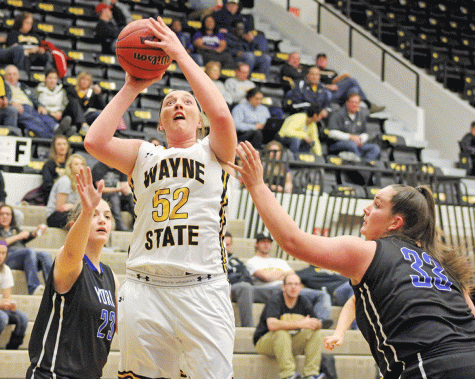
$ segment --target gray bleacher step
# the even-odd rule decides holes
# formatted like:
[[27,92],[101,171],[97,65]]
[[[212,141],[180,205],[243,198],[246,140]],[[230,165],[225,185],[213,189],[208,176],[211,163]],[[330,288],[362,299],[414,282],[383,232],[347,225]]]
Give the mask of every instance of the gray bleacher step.
[[440,151],[435,149],[426,148],[421,151],[421,158],[423,162],[432,163],[431,160],[440,158]]
[[[370,355],[369,346],[364,339],[360,331],[350,330],[345,335],[345,340],[343,345],[336,348],[330,353],[336,355],[352,355],[356,356],[363,355]],[[236,327],[234,347],[234,354],[257,354],[253,342],[253,336],[256,329],[252,327]],[[8,325],[0,335],[0,349],[4,349],[9,340],[13,327],[12,325]],[[25,334],[25,338],[19,350],[27,350],[31,335],[32,329],[35,322],[30,319]],[[117,335],[111,345],[111,351],[119,351],[119,345]],[[326,329],[322,329],[322,338],[333,334],[335,330]]]
[[[266,356],[255,354],[234,354],[233,360],[234,372],[234,379],[269,379],[278,377],[278,372],[276,360]],[[374,378],[376,372],[373,358],[370,356],[343,356],[335,356],[335,361],[338,377],[344,379],[370,379]],[[2,362],[2,369],[0,372],[0,379],[17,379],[24,378],[29,364],[28,352],[25,350],[0,350],[0,362]],[[116,379],[120,353],[116,351],[112,351],[108,357],[108,361],[103,370],[103,379]],[[304,356],[300,355],[296,357],[297,370],[301,372],[303,371]]]
[[443,173],[448,176],[463,177],[467,176],[466,175],[466,170],[464,169],[452,167],[441,167]]

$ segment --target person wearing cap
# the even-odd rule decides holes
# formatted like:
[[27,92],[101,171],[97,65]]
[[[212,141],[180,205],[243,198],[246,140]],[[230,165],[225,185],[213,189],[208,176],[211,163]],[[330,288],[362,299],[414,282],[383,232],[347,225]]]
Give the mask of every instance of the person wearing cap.
[[[283,280],[286,275],[295,272],[284,259],[270,256],[273,240],[271,234],[259,233],[254,237],[256,238],[255,249],[255,256],[246,261],[246,266],[250,274],[252,275],[255,288],[263,288],[267,290],[263,294],[263,298],[259,299],[255,297],[253,302],[267,302],[272,294],[282,290]],[[303,288],[301,294],[305,298],[312,304],[315,315],[319,318],[320,322],[319,328],[326,328],[332,325],[331,314],[331,298],[329,294],[322,290]]]
[[95,28],[95,36],[97,40],[101,43],[102,47],[102,52],[106,54],[115,54],[115,46],[120,30],[116,22],[113,17],[112,8],[111,6],[104,3],[99,3],[95,9],[96,14],[98,18],[98,22]]
[[281,138],[282,144],[290,149],[294,156],[294,160],[299,160],[300,153],[312,153],[318,156],[322,156],[322,150],[319,138],[319,135],[317,123],[327,115],[326,109],[322,110],[316,105],[312,105],[304,112],[294,114],[286,118],[279,132],[278,133]]

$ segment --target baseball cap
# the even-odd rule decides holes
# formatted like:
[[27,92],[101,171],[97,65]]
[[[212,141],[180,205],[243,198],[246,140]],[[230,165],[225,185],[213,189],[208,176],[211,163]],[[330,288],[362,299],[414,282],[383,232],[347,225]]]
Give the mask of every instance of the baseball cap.
[[272,236],[269,234],[263,233],[259,233],[255,235],[256,241],[257,242],[267,239],[268,240],[272,242],[273,240]]
[[239,0],[228,0],[227,3],[232,3],[239,4]]
[[103,3],[99,3],[96,7],[95,10],[96,14],[98,14],[102,12],[102,10],[106,9],[106,8],[110,9],[113,8],[109,5]]

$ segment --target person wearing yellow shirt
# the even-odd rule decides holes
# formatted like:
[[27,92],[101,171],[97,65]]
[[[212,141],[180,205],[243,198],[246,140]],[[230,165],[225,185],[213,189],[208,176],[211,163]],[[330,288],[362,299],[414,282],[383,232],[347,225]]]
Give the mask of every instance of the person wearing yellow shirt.
[[327,110],[322,110],[316,105],[311,105],[306,112],[294,114],[286,118],[278,134],[281,138],[283,145],[289,148],[293,154],[295,160],[299,160],[300,153],[312,153],[321,157],[322,151],[319,136],[317,123],[322,119],[327,116]]

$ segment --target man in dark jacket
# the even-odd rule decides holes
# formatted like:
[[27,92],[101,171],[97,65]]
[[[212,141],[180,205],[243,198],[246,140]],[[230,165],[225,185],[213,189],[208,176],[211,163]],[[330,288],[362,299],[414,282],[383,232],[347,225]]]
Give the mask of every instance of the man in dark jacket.
[[260,55],[255,55],[254,51],[259,50],[259,46],[253,41],[249,42],[246,38],[245,25],[243,21],[238,20],[234,22],[233,21],[232,30],[225,35],[228,49],[234,56],[236,60],[247,64],[250,68],[251,72],[255,72],[264,73],[265,75],[269,75],[271,62],[271,56],[262,51]]
[[331,92],[320,82],[320,70],[315,65],[309,69],[305,80],[298,82],[293,90],[288,91],[285,96],[286,100],[290,103],[289,111],[293,113],[299,111],[301,112],[312,105],[324,110],[329,107],[332,100]]
[[102,46],[102,52],[106,54],[115,54],[115,47],[118,35],[120,34],[120,30],[115,21],[113,17],[111,6],[101,3],[96,6],[95,10],[97,15],[99,19],[95,29],[95,35],[98,40]]

